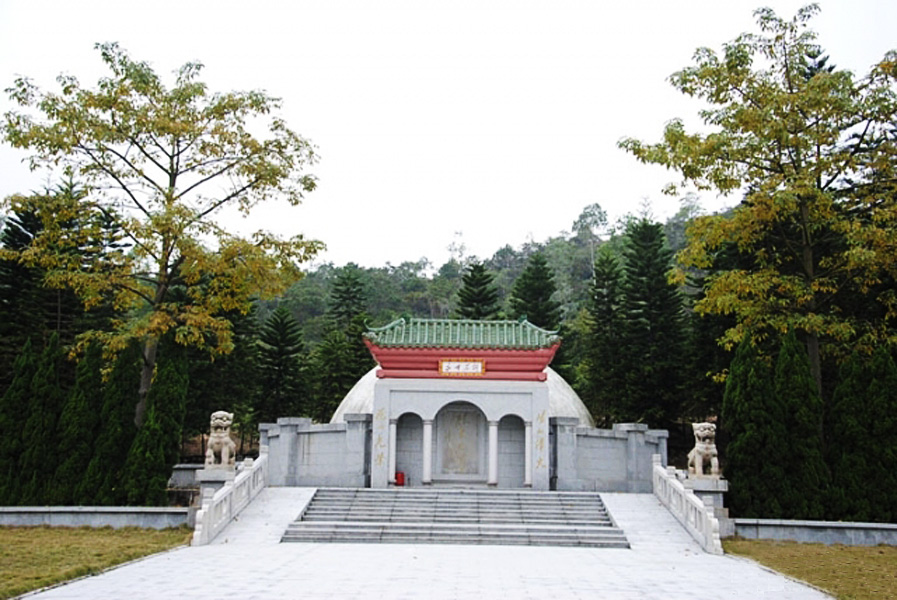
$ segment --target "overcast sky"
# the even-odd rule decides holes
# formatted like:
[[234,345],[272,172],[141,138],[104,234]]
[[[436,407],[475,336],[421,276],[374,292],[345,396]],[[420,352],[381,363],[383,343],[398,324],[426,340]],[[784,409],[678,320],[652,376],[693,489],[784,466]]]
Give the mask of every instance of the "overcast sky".
[[[213,91],[260,89],[283,99],[283,115],[291,127],[315,143],[322,161],[313,168],[320,185],[299,208],[272,206],[254,212],[245,231],[267,228],[285,234],[303,233],[328,244],[322,260],[378,266],[427,257],[439,266],[448,256],[447,245],[460,239],[469,253],[486,259],[507,242],[516,247],[530,239],[540,242],[569,228],[585,206],[597,201],[614,219],[635,211],[646,198],[659,220],[677,212],[678,201],[659,192],[675,175],[640,163],[615,146],[624,135],[656,142],[666,121],[677,116],[696,126],[697,103],[677,93],[665,79],[689,63],[696,47],[718,48],[744,31],[755,30],[753,9],[767,4],[789,19],[804,2],[751,0],[515,1],[410,1],[346,0],[242,1],[157,0],[143,3],[96,0],[0,0],[0,88],[8,87],[17,75],[28,75],[44,89],[55,89],[54,76],[65,71],[91,86],[105,73],[93,43],[117,40],[135,59],[148,61],[166,77],[184,62],[198,60],[206,65],[203,77]],[[862,75],[896,43],[897,3],[893,0],[822,0],[822,13],[812,24],[833,63]],[[20,163],[24,155],[0,146],[0,196],[37,189],[44,181]],[[712,211],[738,200],[703,195],[702,206]],[[0,111],[12,106],[3,94]]]

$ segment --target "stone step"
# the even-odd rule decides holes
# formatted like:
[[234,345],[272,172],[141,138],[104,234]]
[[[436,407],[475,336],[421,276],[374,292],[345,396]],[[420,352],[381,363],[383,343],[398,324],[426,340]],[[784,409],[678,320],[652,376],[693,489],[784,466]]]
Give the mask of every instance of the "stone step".
[[[392,519],[391,523],[456,523],[463,524],[468,523],[491,524],[514,524],[533,523],[556,526],[592,526],[612,528],[610,521],[600,522],[581,520],[532,520],[508,519],[504,520],[492,519],[485,519],[481,517],[472,517],[459,519],[437,518],[426,519],[412,518],[400,518]],[[362,523],[383,521],[383,516],[375,516],[356,518],[342,518],[329,516],[321,517],[304,518],[302,522],[355,522]]]
[[582,546],[628,548],[628,543],[623,532],[615,527],[598,494],[592,493],[446,489],[397,489],[381,490],[325,488],[318,490],[302,517],[289,526],[281,541],[288,542],[436,543]]
[[568,527],[560,530],[554,527],[481,525],[433,524],[418,523],[405,526],[393,523],[371,523],[366,525],[354,523],[303,523],[292,524],[283,536],[283,542],[318,541],[353,542],[351,541],[422,543],[434,542],[485,544],[516,544],[537,543],[541,544],[628,547],[628,543],[620,530],[613,528]]

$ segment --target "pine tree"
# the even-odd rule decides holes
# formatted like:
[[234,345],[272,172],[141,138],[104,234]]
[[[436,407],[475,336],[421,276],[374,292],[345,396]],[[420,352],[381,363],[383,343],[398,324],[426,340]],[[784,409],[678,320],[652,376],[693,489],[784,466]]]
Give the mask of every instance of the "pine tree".
[[684,323],[686,331],[685,354],[685,379],[688,383],[683,405],[680,415],[691,422],[703,421],[710,417],[719,416],[725,387],[718,379],[718,375],[728,369],[733,353],[718,343],[728,328],[734,326],[734,320],[730,315],[701,314],[694,310],[694,305],[704,297],[704,286],[707,279],[706,274],[701,273],[690,276],[687,286],[697,293],[688,297],[689,302]]
[[730,482],[730,491],[727,501],[735,517],[782,518],[782,510],[778,495],[787,484],[784,461],[776,457],[788,457],[787,434],[783,405],[774,394],[773,377],[770,366],[757,352],[750,340],[745,339],[739,346],[733,359],[726,382],[721,419],[729,439],[725,452],[724,474]]
[[671,266],[672,253],[666,246],[662,226],[643,218],[628,224],[624,248],[624,267],[623,302],[625,318],[623,322],[620,355],[626,366],[625,385],[621,391],[618,409],[620,418],[667,427],[678,416],[682,400],[682,384],[684,369],[684,342],[686,335],[683,319],[682,299],[677,288],[668,282],[667,273]]
[[874,485],[866,485],[873,511],[873,520],[881,522],[894,522],[897,518],[897,367],[887,346],[881,346],[874,353],[872,359],[872,370],[873,376],[868,388],[868,410],[870,415],[867,445],[869,451],[867,459],[872,471]]
[[553,275],[547,263],[545,256],[541,253],[535,253],[530,258],[525,269],[515,282],[511,293],[510,302],[512,317],[517,318],[525,317],[530,323],[549,330],[557,330],[559,326],[561,317],[560,304],[552,298],[556,291]]
[[838,520],[869,521],[874,517],[868,492],[873,470],[868,462],[870,414],[867,399],[868,390],[872,375],[869,358],[854,352],[840,368],[838,384],[833,393],[825,424],[826,442],[826,459],[831,472],[831,482],[827,505],[827,519]]
[[618,259],[608,244],[598,248],[594,268],[594,274],[587,303],[591,324],[586,362],[586,380],[583,396],[596,421],[606,425],[623,416],[617,412],[616,400],[624,384],[624,371],[620,359],[620,347],[623,319],[623,297],[622,293],[623,275]]
[[53,489],[48,499],[51,504],[62,505],[72,505],[75,501],[76,489],[84,476],[93,454],[94,444],[100,425],[99,420],[102,407],[102,350],[97,344],[90,344],[77,366],[75,384],[62,411],[57,432],[59,443],[56,454],[60,459],[55,475]]
[[328,422],[336,408],[355,383],[375,365],[363,340],[366,318],[364,289],[357,275],[357,268],[347,268],[339,276],[332,292],[327,314],[330,322],[323,339],[312,356],[314,398],[307,411],[317,422]]
[[822,436],[822,403],[810,370],[810,365],[805,346],[799,343],[793,331],[784,337],[775,367],[775,396],[783,405],[785,428],[788,433],[788,460],[784,461],[786,485],[778,492],[784,518],[797,519],[824,519],[825,502],[830,476],[823,457]]
[[167,482],[170,477],[172,468],[179,456],[179,445],[185,410],[188,381],[185,362],[177,355],[169,355],[158,364],[159,370],[147,400],[147,417],[130,447],[123,470],[123,485],[126,491],[127,503],[131,505],[159,506],[167,503]]
[[155,418],[161,429],[161,441],[165,468],[170,476],[171,469],[178,461],[180,454],[180,444],[186,409],[186,401],[189,384],[189,376],[182,348],[180,352],[167,352],[167,357],[160,362],[155,384],[149,396],[155,407]]
[[[45,292],[41,285],[42,274],[38,269],[26,267],[16,261],[0,259],[0,393],[8,387],[14,374],[14,365],[24,344],[35,334],[39,335],[43,332],[45,323],[42,298]],[[18,251],[28,247],[35,232],[41,229],[40,221],[32,212],[9,216],[0,235],[0,244],[4,248]]]
[[137,431],[134,422],[134,408],[138,400],[138,391],[143,358],[139,344],[130,344],[116,359],[103,390],[103,405],[101,413],[101,427],[93,454],[84,477],[76,491],[75,500],[79,505],[122,505],[127,499],[127,493],[122,484],[122,469]]
[[0,505],[14,505],[18,503],[21,482],[18,470],[18,463],[23,451],[22,416],[26,412],[31,396],[31,384],[37,368],[37,356],[29,337],[21,349],[13,367],[13,375],[11,383],[0,399],[0,473]]
[[303,405],[308,401],[308,393],[303,366],[305,355],[305,348],[300,327],[285,306],[279,306],[263,324],[259,337],[259,362],[261,382],[257,407],[258,418],[263,422],[273,422],[280,417],[304,415]]
[[128,505],[147,506],[161,506],[166,504],[166,486],[168,477],[165,468],[165,454],[162,441],[164,433],[158,419],[158,414],[155,406],[148,403],[144,422],[128,452],[122,471],[122,485],[125,501]]
[[58,336],[53,333],[41,355],[30,388],[30,400],[22,432],[24,443],[22,456],[19,462],[19,475],[22,479],[22,488],[19,503],[25,505],[37,505],[46,504],[46,496],[52,493],[52,484],[56,466],[56,455],[53,451],[58,445],[56,430],[64,399],[64,393],[59,381],[60,363],[63,359]]
[[327,316],[332,325],[338,329],[345,330],[349,327],[357,315],[366,313],[367,300],[365,291],[358,266],[353,263],[349,263],[337,275],[332,288],[328,305]]
[[500,311],[498,290],[494,282],[494,275],[487,271],[483,263],[479,262],[472,262],[467,268],[462,278],[462,286],[458,293],[458,300],[457,313],[461,318],[477,320],[488,320],[498,318]]

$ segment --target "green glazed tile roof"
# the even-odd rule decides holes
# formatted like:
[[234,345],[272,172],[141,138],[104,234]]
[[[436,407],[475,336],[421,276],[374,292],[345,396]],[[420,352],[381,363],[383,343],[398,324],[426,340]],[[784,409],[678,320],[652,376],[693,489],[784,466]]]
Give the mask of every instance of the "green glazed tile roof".
[[488,321],[437,319],[433,320],[412,318],[408,321],[399,319],[383,327],[369,329],[364,336],[374,344],[381,347],[459,348],[518,349],[532,349],[549,348],[560,340],[556,333],[544,330],[526,321]]

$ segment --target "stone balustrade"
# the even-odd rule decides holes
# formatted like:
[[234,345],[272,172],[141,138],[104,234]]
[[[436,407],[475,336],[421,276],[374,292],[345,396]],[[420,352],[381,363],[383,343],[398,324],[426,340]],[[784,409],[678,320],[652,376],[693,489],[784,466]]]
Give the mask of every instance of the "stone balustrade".
[[216,491],[211,487],[204,487],[201,506],[196,516],[196,524],[192,541],[193,546],[209,544],[258,494],[268,483],[268,461],[267,446],[262,446],[258,460],[247,459],[243,461],[242,467],[233,479],[227,481]]
[[658,498],[701,546],[707,552],[713,554],[723,554],[720,536],[720,525],[718,520],[714,515],[714,507],[706,504],[691,490],[686,488],[679,480],[674,467],[663,468],[660,455],[654,455],[653,460],[653,491]]

